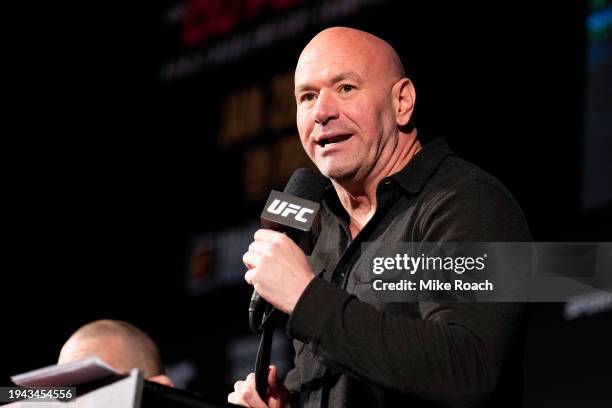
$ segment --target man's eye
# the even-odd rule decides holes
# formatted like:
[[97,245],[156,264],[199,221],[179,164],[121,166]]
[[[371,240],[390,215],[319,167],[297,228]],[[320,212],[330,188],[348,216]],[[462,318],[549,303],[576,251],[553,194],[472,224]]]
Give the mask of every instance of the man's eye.
[[313,93],[309,93],[302,95],[300,98],[300,102],[308,102],[314,100],[315,96]]
[[348,93],[355,89],[355,87],[353,85],[345,84],[346,85],[342,85],[340,89],[342,93]]

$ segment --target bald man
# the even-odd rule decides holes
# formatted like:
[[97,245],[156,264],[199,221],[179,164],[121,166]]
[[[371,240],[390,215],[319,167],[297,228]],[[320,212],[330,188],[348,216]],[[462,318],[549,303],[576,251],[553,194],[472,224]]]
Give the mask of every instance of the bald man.
[[521,358],[523,305],[421,302],[387,303],[379,299],[361,299],[355,294],[370,282],[358,266],[363,242],[494,242],[531,240],[522,212],[508,191],[492,176],[457,157],[440,138],[422,146],[412,119],[416,98],[415,89],[393,48],[380,38],[356,29],[337,27],[322,31],[308,43],[298,60],[295,75],[296,121],[303,148],[321,172],[333,182],[322,202],[321,229],[310,259],[285,235],[269,230],[259,230],[243,259],[248,270],[244,278],[271,304],[289,315],[288,332],[295,342],[295,367],[281,383],[273,366],[269,374],[269,393],[264,404],[255,391],[253,374],[238,382],[227,400],[248,407],[357,407],[417,407],[520,406],[522,399]]
[[134,325],[123,321],[113,320],[99,320],[87,324],[78,329],[67,341],[62,348],[58,360],[58,364],[63,364],[89,357],[96,356],[113,368],[123,374],[127,374],[134,368],[140,369],[147,380],[173,387],[172,381],[164,373],[162,361],[157,347],[152,339],[145,333]]

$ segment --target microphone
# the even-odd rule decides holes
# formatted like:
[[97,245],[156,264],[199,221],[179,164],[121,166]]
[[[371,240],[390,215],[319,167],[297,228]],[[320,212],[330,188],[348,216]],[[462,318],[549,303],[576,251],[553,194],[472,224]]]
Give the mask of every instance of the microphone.
[[[261,214],[261,226],[265,229],[269,229],[285,233],[308,255],[312,252],[311,231],[316,224],[321,201],[323,197],[325,188],[330,184],[329,180],[316,171],[308,168],[300,168],[295,171],[287,183],[284,192],[272,191]],[[249,306],[249,323],[253,331],[259,331],[265,322],[264,312],[268,305],[254,289]]]
[[[312,249],[311,230],[317,223],[318,213],[325,189],[330,183],[328,179],[311,169],[302,168],[295,171],[289,180],[283,192],[272,191],[261,215],[261,228],[276,230],[286,234],[299,245],[306,255],[309,255]],[[268,389],[268,367],[270,362],[273,331],[271,318],[276,310],[270,305],[254,290],[251,299],[249,307],[249,322],[251,329],[255,332],[261,331],[261,337],[255,364],[255,376],[256,390],[262,400],[266,401]]]

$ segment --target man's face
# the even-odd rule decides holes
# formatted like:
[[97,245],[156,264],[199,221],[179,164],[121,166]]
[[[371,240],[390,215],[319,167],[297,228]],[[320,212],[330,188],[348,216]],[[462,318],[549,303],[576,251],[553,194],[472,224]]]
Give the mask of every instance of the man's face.
[[397,129],[394,118],[391,91],[394,82],[375,59],[375,52],[359,44],[346,41],[334,42],[322,40],[308,46],[300,58],[295,75],[295,93],[297,105],[297,125],[301,141],[306,152],[324,175],[337,181],[348,180],[362,180],[372,171],[389,139]]

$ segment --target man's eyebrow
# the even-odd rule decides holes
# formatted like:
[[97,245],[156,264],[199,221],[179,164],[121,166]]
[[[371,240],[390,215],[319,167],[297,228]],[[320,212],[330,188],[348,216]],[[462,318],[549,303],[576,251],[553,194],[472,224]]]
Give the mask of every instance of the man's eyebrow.
[[331,83],[334,84],[343,81],[347,79],[352,80],[358,83],[358,84],[362,84],[363,82],[362,78],[356,73],[353,71],[347,71],[334,76],[331,80]]
[[[331,78],[332,79],[328,82],[332,85],[345,80],[352,80],[358,84],[362,84],[363,82],[362,78],[354,71],[347,71],[338,74]],[[315,87],[307,83],[303,83],[296,86],[295,90],[296,94],[301,92],[315,89]]]

